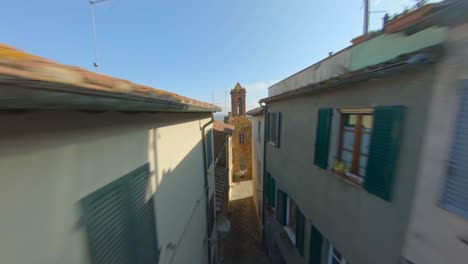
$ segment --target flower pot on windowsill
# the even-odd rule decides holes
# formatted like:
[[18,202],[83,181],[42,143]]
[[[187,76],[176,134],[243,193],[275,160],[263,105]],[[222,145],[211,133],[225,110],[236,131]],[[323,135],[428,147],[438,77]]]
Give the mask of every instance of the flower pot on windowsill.
[[399,31],[413,24],[418,21],[426,15],[433,7],[433,5],[426,5],[402,15],[386,23],[384,31],[386,32],[384,33],[394,33]]

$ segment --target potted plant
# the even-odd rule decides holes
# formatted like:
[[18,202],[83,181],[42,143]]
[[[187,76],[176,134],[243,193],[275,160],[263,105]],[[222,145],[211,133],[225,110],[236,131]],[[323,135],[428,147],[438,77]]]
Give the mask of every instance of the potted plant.
[[394,33],[399,31],[411,25],[418,21],[426,15],[433,7],[434,6],[430,4],[428,5],[423,5],[418,7],[414,10],[410,11],[406,10],[401,14],[400,15],[396,15],[396,17],[386,23],[385,28],[385,33]]

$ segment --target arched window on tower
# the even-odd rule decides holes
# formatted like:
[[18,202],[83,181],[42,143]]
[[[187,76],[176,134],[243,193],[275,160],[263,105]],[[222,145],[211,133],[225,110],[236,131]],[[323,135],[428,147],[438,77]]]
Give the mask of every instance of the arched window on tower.
[[237,103],[237,112],[239,115],[243,114],[242,111],[242,101],[240,98]]

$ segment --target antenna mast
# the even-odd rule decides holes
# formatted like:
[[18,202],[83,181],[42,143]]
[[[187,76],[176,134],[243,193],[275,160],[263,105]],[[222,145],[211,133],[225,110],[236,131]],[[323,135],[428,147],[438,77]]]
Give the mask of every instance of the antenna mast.
[[364,0],[364,20],[363,31],[363,35],[367,35],[368,34],[369,24],[369,0]]
[[98,71],[99,63],[98,55],[97,42],[96,32],[95,17],[95,13],[94,6],[102,2],[109,1],[107,0],[89,0],[90,6],[91,17],[92,21],[93,41],[94,59],[93,66],[95,67],[96,71]]

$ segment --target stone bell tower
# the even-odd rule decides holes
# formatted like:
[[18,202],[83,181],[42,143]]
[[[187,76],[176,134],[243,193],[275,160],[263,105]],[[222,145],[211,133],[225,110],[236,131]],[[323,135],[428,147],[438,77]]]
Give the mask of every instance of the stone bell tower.
[[246,95],[246,91],[238,82],[235,87],[231,90],[230,95],[231,93],[231,110],[232,116],[245,116],[246,110],[246,99],[245,101]]

